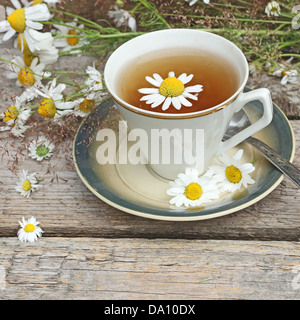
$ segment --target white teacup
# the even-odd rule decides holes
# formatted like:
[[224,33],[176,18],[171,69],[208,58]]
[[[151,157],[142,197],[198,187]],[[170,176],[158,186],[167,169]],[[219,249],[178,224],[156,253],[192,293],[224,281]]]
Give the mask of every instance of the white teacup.
[[[146,156],[152,169],[161,176],[168,179],[175,179],[179,173],[184,172],[186,167],[196,167],[201,174],[205,171],[214,157],[232,148],[250,136],[264,128],[271,122],[273,115],[273,110],[270,92],[264,88],[242,93],[248,78],[248,66],[246,58],[239,48],[231,42],[224,38],[208,32],[188,29],[169,29],[149,33],[135,38],[127,42],[114,51],[107,61],[104,72],[104,77],[107,88],[117,105],[130,130],[139,128],[146,131],[149,139],[149,151]],[[117,87],[121,69],[135,59],[155,51],[169,49],[173,51],[176,46],[180,49],[184,48],[207,51],[213,54],[219,53],[237,70],[239,82],[238,88],[234,94],[225,101],[215,106],[205,110],[189,113],[164,113],[144,110],[129,104],[117,95]],[[264,110],[263,116],[250,126],[224,142],[221,141],[234,113],[239,111],[245,104],[254,100],[258,100],[262,102]],[[152,153],[155,146],[151,140],[152,129],[161,130],[166,129],[170,132],[175,132],[172,140],[170,153],[172,156],[169,163],[162,161],[161,156],[159,162],[150,160],[155,158]],[[176,133],[181,132],[183,136],[186,129],[192,129],[194,133],[191,139],[176,139]],[[196,162],[192,163],[191,159],[181,156],[182,153],[194,155]],[[179,164],[177,155],[179,152],[182,160]],[[162,147],[157,144],[157,148]]]

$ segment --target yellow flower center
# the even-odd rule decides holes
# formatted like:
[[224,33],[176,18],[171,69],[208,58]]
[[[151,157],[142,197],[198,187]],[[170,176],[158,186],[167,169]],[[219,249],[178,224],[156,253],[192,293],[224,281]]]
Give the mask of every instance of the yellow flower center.
[[22,186],[23,190],[25,191],[29,191],[31,188],[31,184],[29,180],[25,180]]
[[34,0],[32,4],[32,6],[43,3],[44,0]]
[[55,116],[56,112],[56,108],[55,104],[53,100],[48,98],[43,98],[39,104],[38,113],[44,117],[48,118],[52,118]]
[[19,114],[19,113],[16,107],[14,106],[12,106],[7,109],[7,110],[4,114],[4,121],[7,122],[11,120],[13,120],[17,118]]
[[34,58],[37,57],[37,56],[31,53],[31,52],[27,54],[26,52],[23,56],[24,63],[28,66],[28,67],[32,65],[31,64]]
[[35,79],[33,74],[31,70],[30,69],[26,67],[26,68],[20,70],[19,74],[18,75],[18,79],[21,84],[28,87],[33,86],[34,82],[35,84]]
[[79,105],[80,110],[87,113],[88,112],[92,110],[95,106],[95,100],[84,99]]
[[26,54],[30,54],[28,53],[32,54],[32,53],[29,48],[28,45],[28,44],[25,38],[22,34],[19,34],[17,38],[17,44],[20,51],[22,51],[22,41],[23,43],[23,53]]
[[202,194],[202,189],[200,185],[196,183],[190,183],[185,189],[185,195],[188,199],[192,200],[196,200],[200,198]]
[[25,10],[22,8],[15,10],[7,19],[11,26],[15,31],[19,33],[23,33],[24,32],[26,27],[25,16]]
[[287,74],[285,70],[283,70],[282,73],[282,77],[286,76]]
[[166,97],[176,97],[180,95],[184,92],[184,84],[180,80],[175,77],[169,77],[162,81],[162,82],[159,89],[160,94]]
[[[74,45],[78,44],[79,40],[79,38],[73,37],[69,37],[68,36],[67,41],[71,46],[76,46]],[[76,35],[76,36],[78,35],[74,29],[73,29],[69,31],[68,34],[69,35]]]
[[225,174],[228,180],[233,183],[239,183],[242,178],[242,175],[239,169],[232,165],[228,167],[227,167],[225,171]]
[[24,231],[29,233],[35,231],[36,227],[32,224],[28,224],[24,227]]

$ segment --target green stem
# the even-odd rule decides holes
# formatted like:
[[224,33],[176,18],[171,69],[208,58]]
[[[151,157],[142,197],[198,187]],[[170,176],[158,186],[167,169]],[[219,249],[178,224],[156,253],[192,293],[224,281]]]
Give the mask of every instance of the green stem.
[[86,73],[85,72],[81,72],[65,71],[50,70],[46,70],[44,71],[49,72],[57,74],[65,74],[80,75],[86,75]]
[[285,53],[280,55],[283,57],[291,57],[300,58],[300,54],[290,53]]
[[300,42],[300,40],[296,40],[294,41],[286,42],[281,44],[278,48],[279,50],[283,48],[288,46],[292,46],[292,45]]
[[55,9],[51,8],[48,9],[53,12],[58,13],[80,19],[80,20],[88,23],[98,29],[102,29],[102,27],[96,23],[88,19],[84,18],[81,16],[74,14],[70,13]]
[[171,28],[171,27],[168,23],[162,16],[158,11],[155,6],[154,6],[147,1],[145,0],[139,0],[140,2],[141,3],[158,18],[167,28]]

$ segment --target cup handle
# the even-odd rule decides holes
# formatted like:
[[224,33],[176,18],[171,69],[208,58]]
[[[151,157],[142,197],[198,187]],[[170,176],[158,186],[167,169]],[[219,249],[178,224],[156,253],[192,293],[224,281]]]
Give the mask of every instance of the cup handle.
[[240,94],[234,103],[239,106],[238,107],[235,112],[238,112],[245,105],[250,102],[255,100],[259,100],[263,105],[264,112],[262,117],[248,127],[233,136],[226,141],[221,143],[221,145],[217,153],[219,155],[234,147],[252,135],[264,128],[272,121],[273,115],[273,106],[271,96],[269,90],[265,88],[261,88],[252,91]]

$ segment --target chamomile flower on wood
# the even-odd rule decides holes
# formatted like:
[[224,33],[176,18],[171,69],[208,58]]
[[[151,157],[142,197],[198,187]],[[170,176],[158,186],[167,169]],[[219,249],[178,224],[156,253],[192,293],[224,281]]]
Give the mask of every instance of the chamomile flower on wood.
[[[0,32],[6,32],[3,37],[3,41],[9,40],[11,38],[17,33],[23,34],[26,40],[31,51],[34,52],[36,48],[37,42],[33,40],[31,33],[32,30],[41,30],[43,27],[43,25],[37,21],[48,21],[51,17],[51,15],[46,4],[38,4],[34,6],[22,7],[18,0],[11,0],[11,2],[15,8],[6,7],[7,18],[8,19],[0,22]],[[42,33],[39,34],[43,37]]]
[[30,50],[27,42],[23,35],[19,34],[15,42],[15,47],[18,47],[20,51],[24,53],[23,59],[26,65],[29,66],[34,58],[38,57],[40,64],[49,65],[55,63],[58,59],[59,55],[58,54],[58,49],[53,45],[54,39],[50,32],[46,32],[42,33],[35,30],[31,30],[31,36],[33,40],[36,44],[35,49],[33,52]]
[[182,206],[182,205],[186,207],[191,206],[193,207],[202,205],[211,202],[211,201],[219,198],[220,193],[218,189],[214,180],[211,180],[204,176],[200,177],[198,175],[198,171],[195,169],[191,169],[187,168],[185,172],[178,175],[178,178],[174,182],[170,182],[171,188],[167,190],[167,194],[174,197],[168,203],[173,204],[178,207]]
[[23,170],[19,172],[19,183],[18,181],[16,188],[15,186],[15,190],[21,193],[21,195],[28,198],[32,192],[36,191],[40,186],[38,183],[38,181],[35,176],[36,176],[36,172],[29,174],[27,170]]
[[164,111],[168,109],[171,104],[178,110],[180,110],[182,106],[191,107],[192,103],[186,99],[198,100],[197,94],[203,90],[203,85],[197,85],[186,87],[184,86],[193,79],[193,74],[188,75],[185,73],[181,74],[178,78],[174,76],[175,74],[172,70],[164,80],[158,73],[153,74],[153,78],[147,76],[146,80],[156,88],[143,88],[138,90],[140,93],[145,94],[140,100],[142,101],[146,101],[146,104],[151,104],[151,108],[155,108],[162,104],[162,110]]
[[221,155],[219,158],[218,164],[210,166],[204,176],[208,177],[216,181],[219,187],[222,192],[234,192],[240,189],[243,185],[246,189],[247,186],[255,183],[255,180],[252,179],[249,174],[255,170],[255,167],[250,163],[246,163],[242,164],[241,159],[243,154],[243,150],[241,149],[236,152],[236,154],[231,158],[226,154]]
[[32,159],[34,159],[38,161],[42,161],[44,159],[49,159],[52,155],[55,147],[53,143],[45,137],[43,136],[42,136],[37,139],[39,140],[33,140],[28,147],[29,155]]
[[44,72],[45,65],[41,63],[37,63],[39,59],[37,57],[33,59],[29,67],[25,63],[20,57],[17,57],[11,61],[17,64],[11,64],[11,68],[12,72],[7,73],[7,78],[12,79],[17,79],[17,85],[21,86],[30,87],[34,86],[38,87],[42,86],[41,80],[46,77],[50,76],[50,72]]
[[118,6],[114,6],[113,10],[108,11],[108,16],[113,19],[114,23],[119,27],[126,25],[132,30],[130,31],[136,32],[136,21],[131,15],[128,11],[118,8]]
[[265,9],[265,13],[269,16],[268,17],[272,15],[277,17],[279,16],[281,11],[279,3],[275,1],[272,1],[268,3]]
[[64,97],[62,93],[65,90],[66,86],[65,84],[60,84],[56,85],[56,78],[49,82],[47,86],[36,90],[39,95],[43,97],[39,104],[38,113],[46,118],[53,118],[58,124],[61,117],[74,111],[74,108],[77,102],[73,101],[64,101]]
[[32,217],[27,220],[26,221],[24,217],[23,216],[22,221],[19,221],[20,228],[18,231],[17,236],[18,234],[18,239],[22,242],[31,242],[31,243],[35,241],[40,237],[41,237],[43,232],[45,232],[38,226],[40,222],[37,222],[35,217]]
[[297,70],[294,69],[288,70],[287,69],[283,64],[281,64],[279,69],[275,70],[273,74],[275,76],[281,78],[281,83],[282,85],[286,85],[287,83],[296,84],[298,81],[298,74]]
[[56,38],[54,42],[54,46],[60,49],[61,51],[66,52],[68,51],[71,54],[76,55],[80,55],[81,53],[81,49],[79,49],[87,43],[83,37],[82,33],[80,29],[84,29],[84,25],[82,24],[78,25],[77,21],[79,20],[75,17],[74,21],[70,22],[67,23],[68,26],[56,25],[57,24],[52,25],[60,32],[57,32]]
[[2,113],[0,113],[0,119],[2,119],[2,123],[5,125],[0,126],[0,131],[11,131],[12,134],[17,137],[24,137],[23,133],[29,128],[25,125],[31,114],[31,110],[25,105],[26,100],[23,100],[27,98],[24,92],[23,97],[17,97],[16,96],[14,105],[10,106],[7,110]]

